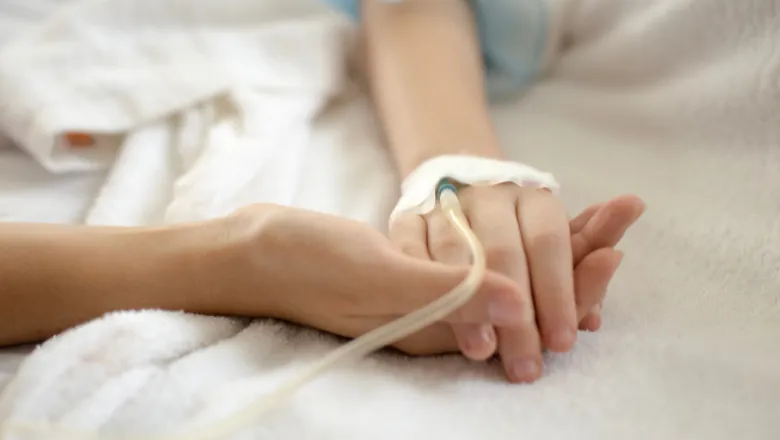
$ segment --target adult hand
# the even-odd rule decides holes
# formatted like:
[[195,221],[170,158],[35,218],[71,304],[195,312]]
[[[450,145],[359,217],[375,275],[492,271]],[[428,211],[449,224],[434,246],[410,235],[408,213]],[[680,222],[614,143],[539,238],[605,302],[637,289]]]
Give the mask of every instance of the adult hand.
[[[485,359],[498,350],[510,379],[514,381],[530,381],[540,377],[542,346],[560,352],[569,350],[575,341],[578,322],[582,328],[598,328],[600,317],[600,304],[608,283],[619,263],[620,254],[611,249],[597,249],[614,246],[628,227],[634,223],[644,209],[642,202],[634,196],[623,197],[606,204],[591,207],[569,224],[565,209],[558,198],[546,191],[505,184],[489,187],[467,187],[459,191],[459,199],[472,228],[481,240],[486,252],[489,269],[505,275],[520,286],[518,300],[528,312],[514,325],[496,326],[485,323],[453,323],[452,328],[458,346],[466,356],[476,360]],[[423,217],[410,215],[399,218],[391,227],[391,238],[408,256],[458,265],[468,264],[469,252],[439,210]],[[439,327],[435,336],[431,328],[426,337],[440,346],[448,339],[446,331]],[[423,352],[427,346],[420,335],[405,342],[415,352]],[[576,271],[572,270],[575,262],[580,262]]]
[[[212,258],[221,258],[220,270],[212,270],[224,295],[214,295],[208,312],[219,314],[274,317],[309,326],[347,337],[357,337],[392,320],[425,306],[449,291],[465,278],[470,269],[468,263],[459,267],[431,261],[425,261],[399,252],[392,242],[378,231],[364,224],[342,218],[297,209],[266,205],[253,205],[226,219],[225,236],[232,237],[226,242],[239,243]],[[516,327],[531,311],[532,304],[523,303],[519,285],[497,272],[488,272],[476,295],[470,302],[446,318],[444,322],[452,324],[485,324]]]

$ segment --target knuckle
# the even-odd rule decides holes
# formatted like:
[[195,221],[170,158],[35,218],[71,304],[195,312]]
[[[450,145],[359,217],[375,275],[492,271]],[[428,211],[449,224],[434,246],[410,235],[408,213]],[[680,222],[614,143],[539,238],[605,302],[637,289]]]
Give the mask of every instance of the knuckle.
[[512,183],[507,184],[501,184],[493,186],[477,186],[469,187],[464,190],[465,204],[469,208],[478,205],[480,210],[490,209],[490,208],[510,202],[512,204],[517,195],[513,190],[518,187]]

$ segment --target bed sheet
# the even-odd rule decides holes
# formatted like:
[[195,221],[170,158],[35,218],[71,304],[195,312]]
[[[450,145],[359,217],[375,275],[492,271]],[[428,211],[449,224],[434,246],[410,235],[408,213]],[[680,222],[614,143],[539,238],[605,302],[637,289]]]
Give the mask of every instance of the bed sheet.
[[26,357],[32,352],[33,347],[27,346],[20,347],[8,348],[0,350],[0,391],[1,393],[6,384],[10,381],[12,376]]

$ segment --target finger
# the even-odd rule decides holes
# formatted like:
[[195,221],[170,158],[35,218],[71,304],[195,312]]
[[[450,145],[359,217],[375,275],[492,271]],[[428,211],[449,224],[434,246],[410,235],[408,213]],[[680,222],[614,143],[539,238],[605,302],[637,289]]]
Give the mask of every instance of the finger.
[[599,302],[590,310],[580,322],[579,327],[580,330],[594,332],[600,329],[601,325],[601,320],[602,302]]
[[[587,241],[581,241],[585,246],[577,246],[573,244],[577,242],[576,234],[579,234],[589,221],[604,207],[605,203],[599,203],[588,207],[570,222],[570,232],[573,237],[572,241],[573,245],[573,262],[576,267],[587,254]],[[601,322],[601,302],[592,308],[590,312],[579,322],[579,330],[596,331],[600,328]],[[575,288],[575,296],[578,294]]]
[[570,221],[570,233],[573,235],[581,231],[594,215],[604,206],[603,202],[598,204],[590,206],[584,210],[576,217]]
[[576,317],[573,277],[572,249],[566,212],[561,202],[549,193],[542,191],[528,189],[522,192],[518,205],[518,217],[527,256],[536,313],[544,345],[552,351],[563,352],[570,350],[576,339],[577,322]]
[[[371,279],[353,280],[356,286],[370,286],[379,293],[371,297],[371,302],[359,304],[354,315],[367,315],[379,317],[399,316],[407,314],[427,305],[448,293],[465,279],[471,268],[470,266],[454,266],[432,261],[426,261],[398,253],[394,253],[386,257],[381,270],[371,271]],[[487,271],[477,291],[468,303],[445,318],[443,322],[454,323],[509,325],[516,325],[522,318],[522,314],[527,312],[517,299],[519,287],[508,278],[492,271]]]
[[392,223],[389,232],[389,239],[398,247],[400,251],[407,255],[428,260],[430,259],[427,246],[427,224],[424,218],[418,215],[404,215]]
[[461,351],[453,331],[450,325],[445,323],[437,323],[426,328],[404,339],[393,344],[394,348],[401,351],[406,354],[414,356],[423,356],[438,355],[454,353]]
[[533,311],[533,302],[524,249],[518,225],[514,193],[511,197],[505,192],[492,191],[471,199],[465,204],[464,209],[474,232],[479,238],[484,248],[489,268],[510,278],[519,286],[521,295],[518,299],[525,306],[526,312],[521,323],[515,326],[503,326],[496,329],[498,336],[498,350],[508,377],[512,382],[530,382],[537,379],[541,374],[541,343]]
[[609,248],[602,248],[588,255],[577,268],[574,275],[575,287],[577,292],[576,303],[577,317],[580,319],[584,318],[592,309],[600,304],[604,297],[609,283],[623,258],[622,252]]
[[[455,338],[453,331],[448,325],[439,323],[428,327],[395,344],[396,348],[409,354],[438,354],[447,350],[462,351],[464,356],[477,360],[484,360],[491,356],[494,350],[496,338],[491,326],[483,324],[456,324],[452,326],[461,327],[459,338]],[[404,254],[421,259],[430,260],[427,242],[427,222],[422,216],[414,215],[399,217],[392,225],[389,232],[390,239]]]
[[429,252],[431,256],[432,260],[453,265],[468,265],[471,260],[470,250],[464,241],[459,235],[455,228],[451,225],[445,214],[441,210],[437,210],[428,215],[428,234],[427,239]]
[[[629,195],[616,198],[604,204],[594,214],[590,208],[586,211],[591,211],[587,222],[580,230],[572,236],[572,242],[575,265],[591,251],[600,247],[615,246],[622,238],[626,231],[641,215],[644,211],[645,205],[638,197]],[[579,328],[583,330],[596,331],[601,327],[601,312],[602,306],[601,302],[594,306],[588,314],[580,321]],[[586,212],[577,217],[581,219],[586,218]]]
[[[446,264],[459,265],[469,265],[471,256],[468,248],[441,211],[436,211],[429,218],[430,226],[428,235],[429,251],[432,259]],[[493,328],[487,320],[480,323],[453,323],[452,330],[464,355],[470,359],[483,360],[493,355],[497,344],[497,338]]]
[[[576,268],[582,273],[587,273],[582,281],[577,281],[577,273],[575,270],[575,291],[578,299],[578,303],[583,301],[578,298],[581,297],[580,291],[585,292],[589,289],[597,290],[602,287],[603,291],[601,300],[591,307],[590,309],[580,321],[579,330],[596,331],[601,327],[601,315],[604,298],[607,292],[607,287],[618,268],[623,257],[622,252],[609,248],[603,248],[590,254],[586,258],[589,267]],[[606,251],[610,251],[611,257],[606,255]],[[583,283],[593,283],[592,287]],[[583,316],[580,312],[577,316]]]
[[604,247],[613,247],[618,244],[629,227],[635,223],[645,210],[645,204],[638,197],[629,195],[616,198],[606,203],[599,209],[579,232],[573,235],[571,239],[573,256],[573,261],[578,262],[586,255],[592,251]]
[[[450,324],[440,322],[431,325],[413,334],[391,344],[392,347],[409,355],[422,356],[455,353],[459,352],[459,348],[452,331]],[[399,318],[395,316],[380,317],[369,316],[350,318],[348,330],[343,334],[357,337],[387,324]]]

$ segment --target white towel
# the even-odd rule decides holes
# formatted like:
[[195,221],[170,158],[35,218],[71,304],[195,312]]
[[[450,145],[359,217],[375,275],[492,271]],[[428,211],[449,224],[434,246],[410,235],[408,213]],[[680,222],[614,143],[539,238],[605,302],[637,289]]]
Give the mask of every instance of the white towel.
[[[336,16],[322,13],[326,9],[312,1],[258,2],[243,0],[209,1],[183,1],[84,0],[70,2],[47,20],[46,26],[24,33],[0,48],[0,113],[1,129],[29,151],[47,168],[56,172],[102,168],[109,165],[121,141],[120,135],[145,123],[151,123],[199,102],[219,95],[234,87],[270,88],[282,91],[324,95],[338,88],[342,68],[332,56],[344,50],[344,28],[331,25]],[[69,132],[96,134],[97,147],[89,149],[70,149],[60,136]],[[290,63],[288,52],[298,53],[298,62]],[[302,32],[309,34],[309,39],[295,38]]]
[[[335,371],[305,389],[280,410],[237,438],[302,439],[492,438],[587,439],[775,439],[780,431],[780,270],[780,49],[780,9],[776,0],[624,0],[581,0],[563,3],[561,21],[570,43],[548,78],[519,103],[495,109],[496,124],[510,155],[554,172],[572,209],[623,192],[638,192],[650,205],[646,216],[625,240],[626,257],[606,303],[604,328],[597,334],[582,334],[573,353],[547,356],[545,377],[533,385],[511,386],[502,380],[500,366],[469,363],[456,356],[411,360],[387,352]],[[94,223],[141,224],[203,218],[221,214],[244,203],[269,198],[383,225],[397,194],[388,158],[379,147],[364,97],[346,92],[322,113],[325,96],[344,90],[339,86],[300,87],[301,93],[285,93],[265,83],[236,75],[209,94],[169,106],[167,118],[124,118],[115,130],[134,129],[89,220]],[[315,332],[266,321],[250,322],[151,311],[110,315],[48,341],[27,359],[0,397],[0,423],[43,420],[115,432],[156,432],[177,427],[199,414],[216,415],[232,410],[339,343]],[[203,0],[185,2],[159,0],[146,10],[146,23],[124,27],[120,14],[99,12],[125,1],[102,3],[59,26],[58,38],[89,58],[103,53],[85,41],[122,26],[129,50],[144,45],[144,39],[131,37],[153,29],[178,29],[178,44],[200,38],[243,38],[254,29],[273,29],[272,20],[252,20],[245,8],[240,18]],[[272,53],[273,33],[258,30],[259,37],[222,56],[248,57],[260,67],[272,60],[300,73],[298,85],[313,84],[343,61],[344,52],[330,47],[312,60],[305,49]],[[304,43],[321,22],[310,16],[291,19],[289,38]],[[222,23],[224,34],[189,33],[183,17],[200,17]],[[49,40],[41,36],[24,40],[28,60],[51,59]],[[122,101],[135,93],[108,76],[101,83]],[[2,68],[2,79],[27,76],[31,61]],[[14,92],[20,99],[33,85],[20,82]],[[80,128],[51,122],[52,131]],[[144,139],[157,144],[155,153],[143,149]],[[80,27],[99,19],[113,26]],[[159,90],[165,76],[151,86],[139,90]],[[165,47],[170,43],[157,32],[157,45]],[[130,171],[141,173],[142,181],[134,183]],[[327,25],[340,30],[343,23],[335,19]],[[153,0],[135,0],[141,9]]]

